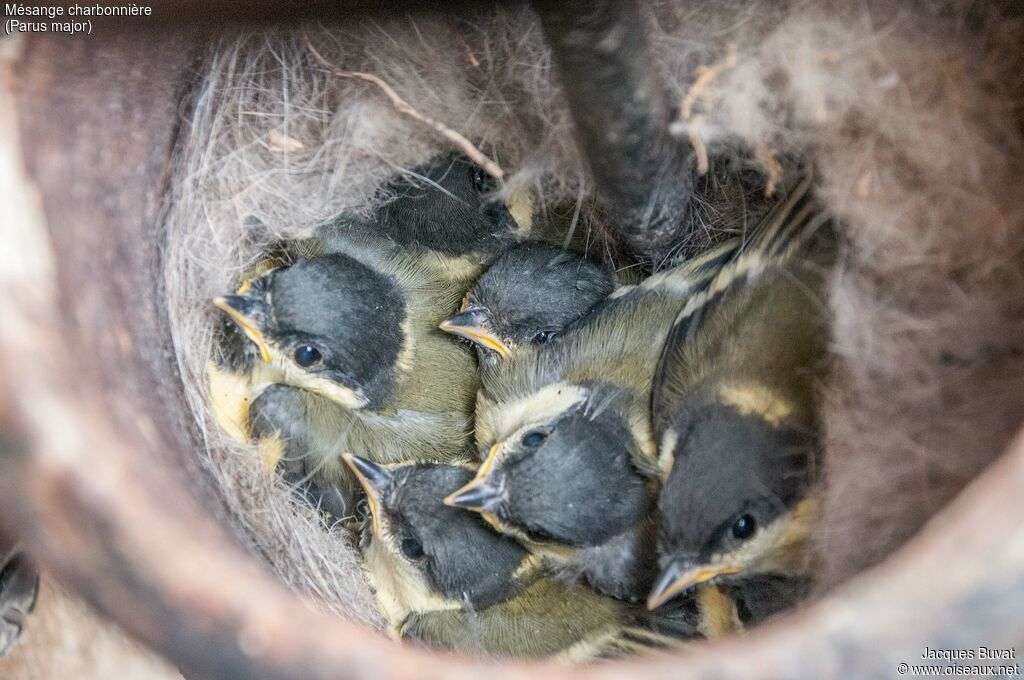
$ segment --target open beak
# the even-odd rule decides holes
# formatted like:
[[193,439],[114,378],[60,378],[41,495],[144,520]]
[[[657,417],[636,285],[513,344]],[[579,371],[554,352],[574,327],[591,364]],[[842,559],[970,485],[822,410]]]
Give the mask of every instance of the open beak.
[[384,490],[391,480],[391,475],[390,471],[367,460],[345,452],[341,458],[350,467],[363,488],[366,494],[371,514],[374,534],[379,536],[379,522],[378,517],[380,497]]
[[268,345],[260,328],[262,319],[266,316],[263,302],[250,297],[239,295],[231,295],[213,298],[213,304],[227,314],[232,320],[256,346],[263,361],[269,363],[273,360]]
[[738,573],[743,570],[740,566],[732,564],[704,565],[699,565],[692,561],[682,561],[673,563],[663,571],[647,599],[647,609],[652,610],[660,606],[697,585],[707,582],[719,576]]
[[486,312],[481,309],[466,310],[462,311],[454,316],[442,322],[439,327],[442,331],[468,340],[479,346],[497,353],[507,361],[511,356],[511,351],[490,328],[490,320]]

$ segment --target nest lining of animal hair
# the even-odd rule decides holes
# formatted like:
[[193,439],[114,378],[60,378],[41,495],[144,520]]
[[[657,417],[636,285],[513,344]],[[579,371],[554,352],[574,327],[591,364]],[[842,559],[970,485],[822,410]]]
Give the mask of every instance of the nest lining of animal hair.
[[[679,124],[713,151],[721,139],[741,139],[770,177],[773,159],[787,153],[814,163],[820,195],[843,225],[843,254],[832,280],[832,374],[823,396],[824,472],[828,489],[817,549],[821,590],[884,558],[1002,451],[1024,412],[1024,218],[1017,204],[1022,156],[1020,117],[1019,21],[998,21],[982,12],[970,19],[923,4],[912,9],[858,2],[834,3],[827,9],[800,3],[704,7],[663,1],[644,7],[657,60],[673,97],[692,97],[695,115]],[[562,205],[581,206],[579,227],[593,231],[595,249],[606,226],[573,141],[571,121],[537,21],[526,8],[498,8],[466,15],[360,19],[342,26],[226,34],[208,51],[184,129],[166,221],[165,255],[167,299],[185,392],[207,446],[198,452],[218,484],[245,540],[291,587],[329,610],[373,626],[382,625],[347,530],[327,526],[283,481],[261,469],[253,450],[229,440],[211,418],[205,375],[215,317],[210,298],[230,290],[270,240],[301,236],[341,212],[371,209],[382,181],[453,147],[433,129],[400,113],[375,85],[331,74],[311,53],[310,46],[337,68],[376,74],[422,114],[460,131],[505,169],[505,190],[530,189],[536,214]],[[742,210],[719,214],[710,207],[699,220],[706,230],[735,231],[747,226]],[[723,187],[719,164],[698,187],[697,195]]]

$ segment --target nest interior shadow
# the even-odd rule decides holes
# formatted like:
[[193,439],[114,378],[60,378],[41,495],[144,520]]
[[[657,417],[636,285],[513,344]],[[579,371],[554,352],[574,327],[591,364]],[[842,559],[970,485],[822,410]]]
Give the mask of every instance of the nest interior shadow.
[[[102,521],[88,501],[102,495],[102,482],[126,473],[151,481],[135,504],[139,524],[152,520],[152,536],[200,549],[220,540],[235,545],[217,565],[241,573],[236,586],[285,604],[243,553],[259,555],[285,583],[329,610],[371,625],[381,623],[349,541],[299,504],[286,486],[261,470],[251,451],[228,442],[211,422],[204,378],[211,339],[211,298],[227,290],[270,238],[299,236],[342,211],[369,209],[380,181],[449,147],[435,132],[403,116],[374,87],[326,72],[310,54],[310,45],[338,68],[374,72],[422,112],[479,141],[509,172],[506,187],[533,192],[536,212],[580,204],[587,228],[605,229],[537,19],[523,7],[458,16],[403,17],[317,28],[228,33],[205,44],[162,35],[152,58],[128,67],[124,56],[140,43],[133,37],[78,48],[76,61],[45,40],[29,44],[19,66],[24,83],[39,83],[54,64],[68,64],[82,91],[107,91],[85,107],[51,93],[25,91],[18,111],[30,175],[39,187],[55,259],[34,272],[58,284],[37,294],[60,300],[60,316],[34,315],[57,355],[69,336],[102,361],[82,367],[65,355],[58,365],[103,399],[69,420],[94,437],[122,440],[118,464],[96,464],[92,482],[75,482],[68,506],[56,514],[42,498],[11,513],[22,528],[38,528],[40,552],[92,599],[152,641],[204,678],[216,668],[266,674],[275,644],[252,627],[241,640],[196,629],[172,633],[159,620],[168,604],[153,596],[148,614],[129,615],[117,605],[119,582],[139,578],[113,551],[94,550],[89,565],[112,576],[103,586],[88,580],[62,544],[73,536],[90,536],[97,546],[114,546],[121,520]],[[644,8],[660,68],[675,100],[683,102],[709,66],[728,62],[698,95],[687,129],[713,151],[722,138],[742,140],[768,173],[772,158],[791,155],[812,159],[820,174],[820,193],[844,224],[846,248],[831,287],[833,374],[824,397],[826,499],[819,584],[824,591],[885,558],[1006,448],[1024,413],[1023,221],[1014,192],[1021,168],[1019,77],[1013,46],[1019,26],[981,10],[965,18],[929,7],[912,11],[838,4],[827,13],[803,6],[695,11],[667,4]],[[65,103],[81,114],[75,132],[109,129],[112,120],[136,132],[109,146],[87,133],[49,138],[40,121]],[[27,455],[10,468],[56,484],[70,480],[61,464]],[[721,215],[711,201],[695,221],[709,229],[743,229],[743,213]],[[78,508],[94,519],[87,532],[56,532],[46,522]],[[157,515],[166,507],[182,507],[182,517],[202,530],[188,539]],[[60,159],[70,151],[107,171],[87,182]],[[37,433],[20,418],[8,429],[17,449],[36,450]],[[158,592],[179,578],[158,568],[167,545],[146,559]],[[338,661],[365,640],[356,638],[337,649]],[[75,448],[48,435],[51,453]],[[319,677],[310,659],[294,667]],[[69,409],[75,394],[47,407]],[[132,457],[132,444],[157,456]],[[60,394],[56,371],[45,385]],[[20,372],[7,361],[5,383]],[[367,635],[366,650],[383,649]]]

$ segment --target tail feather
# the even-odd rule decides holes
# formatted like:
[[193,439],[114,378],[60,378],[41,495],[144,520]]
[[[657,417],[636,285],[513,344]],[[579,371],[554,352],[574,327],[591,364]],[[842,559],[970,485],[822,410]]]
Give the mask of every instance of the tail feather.
[[669,337],[670,342],[689,341],[700,326],[701,320],[707,317],[727,292],[747,285],[767,269],[784,264],[807,243],[814,234],[828,219],[810,189],[810,177],[803,180],[784,201],[780,202],[753,231],[749,240],[735,251],[734,257],[718,270],[705,288],[689,298],[686,304],[677,316]]
[[686,640],[697,637],[696,633],[686,636],[675,636],[661,633],[640,627],[628,627],[617,630],[614,634],[588,644],[586,650],[581,653],[580,649],[573,650],[571,656],[578,659],[585,658],[589,660],[608,659],[613,659],[666,650],[678,647]]
[[734,250],[733,256],[715,272],[708,273],[709,280],[688,299],[677,315],[666,339],[658,367],[655,373],[651,398],[652,409],[662,401],[660,393],[666,377],[667,364],[677,349],[693,339],[704,320],[710,316],[728,292],[748,285],[766,270],[783,265],[804,248],[815,234],[830,218],[824,211],[811,190],[811,179],[808,175],[799,183],[786,198],[776,205],[751,233],[747,241]]
[[676,266],[653,274],[642,283],[631,288],[632,290],[657,291],[678,297],[688,299],[703,290],[715,277],[722,267],[734,257],[742,244],[740,238],[732,238],[714,247],[698,256]]
[[719,244],[698,256],[690,259],[665,273],[695,281],[711,279],[735,254],[742,244],[741,239],[733,238]]

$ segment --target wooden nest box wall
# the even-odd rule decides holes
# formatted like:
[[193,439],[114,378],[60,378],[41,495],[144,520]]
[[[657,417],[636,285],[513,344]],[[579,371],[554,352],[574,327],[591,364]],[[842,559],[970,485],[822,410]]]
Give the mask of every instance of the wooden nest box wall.
[[[165,20],[95,37],[29,36],[0,47],[3,102],[0,106],[0,179],[4,196],[0,267],[0,522],[34,554],[45,569],[135,637],[177,665],[186,677],[214,679],[480,677],[655,677],[780,678],[894,677],[901,662],[913,663],[926,649],[1021,648],[1024,586],[1024,434],[897,553],[800,611],[742,637],[688,647],[682,656],[663,655],[580,668],[541,663],[497,663],[401,647],[354,623],[312,610],[244,547],[194,451],[203,445],[184,400],[164,300],[162,269],[162,219],[183,112],[210,29]],[[598,50],[554,35],[555,55],[579,74],[567,92],[581,139],[590,147],[594,183],[626,211],[644,209],[632,189],[661,142],[653,132],[667,114],[650,100],[649,72],[629,69],[629,49],[600,65]],[[246,17],[230,16],[229,9],[210,17],[210,23],[276,19],[285,10],[273,3],[257,3]],[[583,105],[613,88],[638,107]],[[658,233],[627,234],[639,248],[657,248]],[[218,11],[198,8],[180,1],[181,10]],[[622,135],[602,135],[621,126]]]

